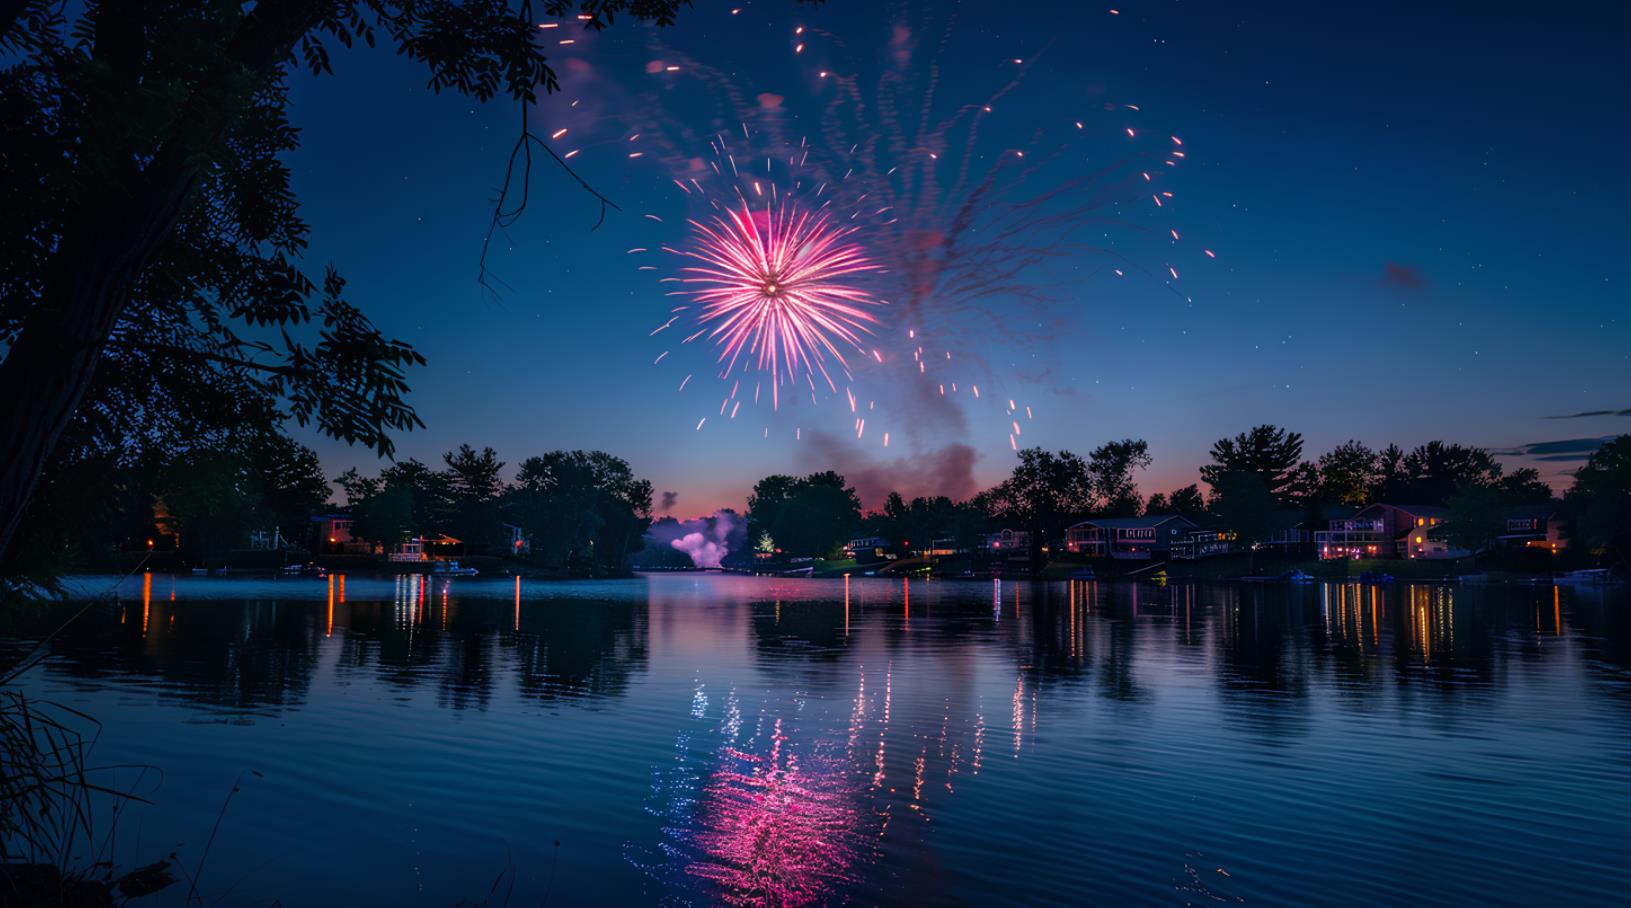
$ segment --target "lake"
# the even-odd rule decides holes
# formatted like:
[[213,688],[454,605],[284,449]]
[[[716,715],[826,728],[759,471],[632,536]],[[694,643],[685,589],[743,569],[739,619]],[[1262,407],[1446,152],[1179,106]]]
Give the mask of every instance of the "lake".
[[[143,764],[99,777],[152,800],[126,808],[117,823],[115,861],[128,868],[174,852],[191,872],[221,818],[197,887],[210,905],[628,904],[1625,905],[1631,893],[1631,598],[1624,590],[1505,585],[1167,585],[894,580],[791,580],[685,573],[600,582],[352,577],[333,579],[75,578],[81,595],[117,587],[119,602],[93,606],[53,641],[22,687],[100,720],[93,764]],[[9,664],[74,608],[68,604],[0,626],[0,659]],[[135,904],[180,904],[186,884]]]

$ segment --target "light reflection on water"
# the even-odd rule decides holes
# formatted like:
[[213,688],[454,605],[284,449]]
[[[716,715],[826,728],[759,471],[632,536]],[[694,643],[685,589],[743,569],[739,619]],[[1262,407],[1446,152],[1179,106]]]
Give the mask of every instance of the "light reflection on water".
[[[174,850],[192,862],[231,782],[244,768],[264,772],[234,799],[201,888],[223,904],[450,903],[483,897],[500,874],[522,902],[798,905],[840,902],[1084,904],[1616,904],[1625,902],[1624,844],[1631,832],[1631,601],[1622,590],[1331,584],[1250,586],[778,580],[690,574],[613,582],[547,584],[498,579],[332,577],[328,581],[136,577],[52,642],[53,660],[28,678],[29,688],[101,719],[98,763],[150,763],[166,772],[154,804],[121,820],[119,853],[141,862]],[[55,625],[61,613],[20,615],[0,650],[7,663]],[[85,592],[106,588],[112,578],[80,581]]]

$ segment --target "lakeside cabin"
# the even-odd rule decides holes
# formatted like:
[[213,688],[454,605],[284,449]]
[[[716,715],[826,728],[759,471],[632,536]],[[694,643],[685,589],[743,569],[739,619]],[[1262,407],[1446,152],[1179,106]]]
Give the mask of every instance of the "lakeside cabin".
[[1066,547],[1068,551],[1094,557],[1109,557],[1115,559],[1147,560],[1156,557],[1169,557],[1175,548],[1181,548],[1191,533],[1201,529],[1195,522],[1179,514],[1157,514],[1137,517],[1113,518],[1095,518],[1076,523],[1066,530]]

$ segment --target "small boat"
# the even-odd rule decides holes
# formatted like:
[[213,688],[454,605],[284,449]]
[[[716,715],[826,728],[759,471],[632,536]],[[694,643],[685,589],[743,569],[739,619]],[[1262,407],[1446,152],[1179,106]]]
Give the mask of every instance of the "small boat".
[[1359,583],[1378,584],[1390,584],[1396,581],[1392,574],[1384,573],[1374,573],[1367,570],[1357,578]]
[[1095,570],[1091,568],[1084,568],[1082,569],[1073,570],[1070,576],[1074,580],[1096,580]]
[[311,576],[322,578],[326,576],[326,569],[320,565],[313,563],[306,563],[302,564],[291,564],[285,565],[279,570],[282,576],[290,577]]
[[194,575],[202,576],[210,574],[209,569],[200,567],[191,568],[191,573]]
[[435,576],[474,576],[479,574],[479,570],[471,567],[462,567],[458,561],[435,561],[431,573]]
[[1285,580],[1292,582],[1311,582],[1316,578],[1300,570],[1293,570],[1284,575]]

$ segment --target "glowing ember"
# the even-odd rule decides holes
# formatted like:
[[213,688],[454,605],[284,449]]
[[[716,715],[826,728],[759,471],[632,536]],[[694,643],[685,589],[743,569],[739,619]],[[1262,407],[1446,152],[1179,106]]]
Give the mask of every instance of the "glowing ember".
[[812,385],[818,373],[835,392],[837,388],[826,366],[830,357],[848,375],[843,347],[864,353],[860,340],[878,320],[868,309],[882,303],[845,279],[879,270],[857,244],[846,240],[857,228],[836,226],[825,213],[807,214],[786,201],[757,213],[744,206],[706,224],[692,220],[696,248],[680,253],[703,264],[681,268],[683,283],[696,286],[688,291],[700,304],[698,321],[718,347],[723,377],[740,365],[772,373],[772,405],[779,405],[779,385],[802,378]]

